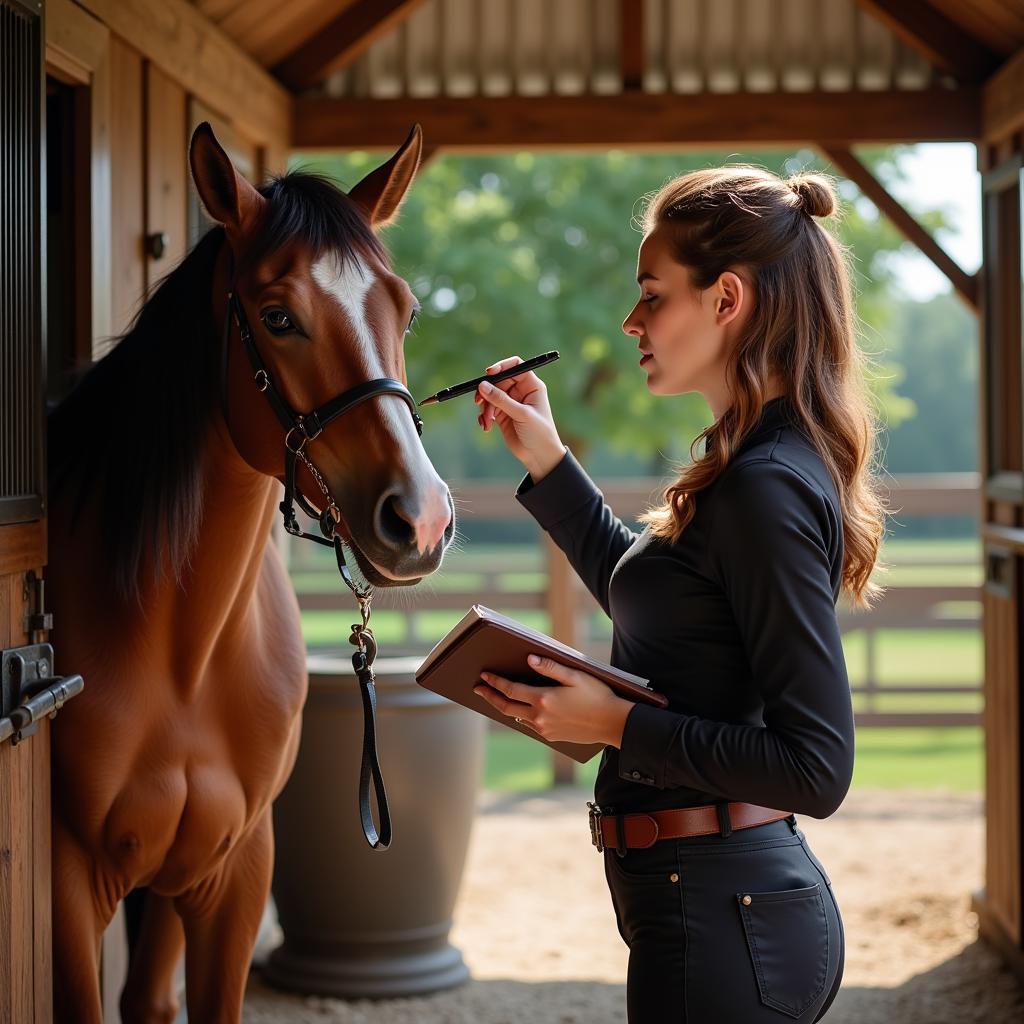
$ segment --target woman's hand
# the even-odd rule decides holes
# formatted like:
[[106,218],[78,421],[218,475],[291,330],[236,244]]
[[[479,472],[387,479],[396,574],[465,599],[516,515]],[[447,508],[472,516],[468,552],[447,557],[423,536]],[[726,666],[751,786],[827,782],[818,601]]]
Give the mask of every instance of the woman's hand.
[[489,672],[480,674],[487,685],[477,684],[473,690],[499,711],[511,718],[517,718],[545,740],[581,743],[600,743],[615,747],[620,747],[627,716],[634,705],[618,696],[605,684],[588,673],[562,665],[554,660],[531,655],[528,660],[534,671],[555,680],[562,685],[543,687],[514,682]]
[[[482,382],[474,399],[480,408],[478,422],[485,432],[496,422],[510,452],[523,464],[535,482],[556,466],[565,454],[565,448],[558,435],[549,404],[546,385],[534,371],[526,371],[522,375],[504,380],[492,385]],[[485,372],[492,374],[524,362],[520,356],[512,356],[487,367]]]

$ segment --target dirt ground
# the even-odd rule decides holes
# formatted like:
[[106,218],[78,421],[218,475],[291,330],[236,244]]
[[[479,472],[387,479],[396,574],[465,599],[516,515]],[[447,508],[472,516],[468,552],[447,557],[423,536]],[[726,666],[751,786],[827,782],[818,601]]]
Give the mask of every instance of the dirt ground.
[[[617,934],[599,855],[590,847],[582,789],[543,794],[484,794],[451,936],[472,971],[472,982],[432,997],[376,1002],[289,996],[272,991],[253,974],[246,1002],[245,1020],[258,1024],[577,1024],[610,1024],[625,1021],[626,949]],[[825,1019],[831,1024],[1022,1024],[1024,1020],[1024,991],[987,946],[977,940],[977,918],[969,909],[969,898],[983,883],[983,802],[981,796],[936,792],[855,790],[836,815],[824,821],[798,816],[799,825],[831,876],[843,916],[847,948],[843,986]]]

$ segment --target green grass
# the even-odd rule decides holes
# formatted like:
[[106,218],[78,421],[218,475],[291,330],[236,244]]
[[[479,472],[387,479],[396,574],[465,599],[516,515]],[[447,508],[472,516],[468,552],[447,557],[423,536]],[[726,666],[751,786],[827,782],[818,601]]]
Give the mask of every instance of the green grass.
[[[981,728],[891,728],[865,727],[858,730],[853,786],[937,788],[979,792],[983,784],[983,741]],[[875,636],[875,653],[879,684],[910,686],[971,683],[983,678],[983,650],[979,602],[952,602],[937,609],[938,617],[978,618],[979,629],[879,630]],[[543,549],[529,545],[476,544],[450,555],[442,572],[428,583],[434,593],[474,590],[485,586],[485,573],[499,571],[496,588],[501,592],[539,592],[545,588]],[[917,541],[891,540],[886,542],[882,558],[895,567],[878,578],[884,586],[971,585],[981,583],[980,543],[975,539]],[[486,786],[504,790],[531,790],[548,788],[551,762],[547,748],[512,731],[498,730],[487,733]],[[297,548],[291,576],[297,589],[313,593],[338,592],[346,603],[331,551]],[[981,711],[981,694],[879,694],[872,708],[880,712],[939,711]],[[341,612],[304,612],[302,626],[307,646],[345,648],[355,610],[346,606]],[[425,652],[464,615],[465,608],[416,612],[413,640]],[[374,609],[373,626],[383,653],[406,639],[407,612],[383,607],[387,597]],[[842,637],[851,685],[863,685],[867,670],[867,634],[855,629]],[[546,611],[510,610],[512,616],[544,632],[551,628]],[[593,638],[609,638],[612,625],[600,611],[588,615],[587,629]],[[592,785],[599,758],[576,770],[580,785]],[[854,696],[855,710],[867,710],[866,697]]]
[[[980,727],[930,728],[888,728],[866,727],[857,730],[853,787],[935,789],[944,788],[966,792],[981,792],[984,772],[982,731]],[[485,771],[485,786],[490,789],[519,791],[547,789],[550,784],[550,759],[548,747],[510,730],[488,731]],[[576,768],[576,779],[581,786],[592,787],[600,757],[596,757],[590,762]]]

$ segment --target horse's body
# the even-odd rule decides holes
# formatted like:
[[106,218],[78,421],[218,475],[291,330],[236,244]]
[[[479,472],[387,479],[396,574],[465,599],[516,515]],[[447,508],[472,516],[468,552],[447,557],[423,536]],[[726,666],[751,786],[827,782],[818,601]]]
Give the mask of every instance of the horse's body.
[[[61,664],[83,674],[87,689],[63,710],[54,727],[54,953],[57,1020],[101,1021],[97,970],[100,940],[121,899],[138,887],[148,890],[121,1008],[125,1020],[172,1021],[177,1011],[171,980],[184,947],[189,1021],[238,1021],[251,952],[269,887],[273,853],[270,806],[290,774],[297,748],[307,678],[298,607],[279,552],[269,539],[280,496],[282,433],[264,408],[236,340],[203,413],[182,429],[194,442],[183,448],[173,422],[156,429],[152,460],[192,459],[177,472],[177,495],[164,488],[144,507],[135,489],[146,485],[136,474],[146,455],[144,437],[124,477],[107,477],[99,493],[59,485],[50,496],[50,590]],[[70,457],[91,415],[93,439],[111,430],[146,431],[151,425],[135,419],[145,402],[117,403],[127,387],[156,395],[167,389],[209,387],[189,373],[222,364],[203,349],[217,345],[231,277],[262,208],[252,188],[228,177],[229,164],[210,134],[193,142],[193,173],[208,210],[226,226],[223,238],[209,237],[191,253],[193,282],[205,280],[209,296],[195,296],[203,317],[182,310],[181,332],[191,320],[204,320],[191,367],[184,337],[180,362],[174,358],[175,329],[164,340],[169,360],[163,379],[132,379],[133,359],[145,366],[145,310],[116,361],[55,420],[55,441],[64,476],[90,472]],[[349,484],[339,452],[352,445],[347,431],[392,436],[393,444],[363,458],[365,499],[338,500],[348,535],[362,537],[360,563],[378,583],[407,583],[436,568],[453,524],[440,512],[440,485],[392,398],[377,398],[326,439],[317,464],[335,495]],[[303,316],[310,338],[335,331],[324,352],[344,362],[338,324],[354,356],[341,376],[357,383],[373,360],[372,338],[353,323],[353,308],[330,324],[320,293]],[[369,225],[393,213],[418,164],[418,133],[411,171],[406,144],[362,197]],[[308,372],[288,381],[289,355],[300,369],[308,355],[261,339],[267,357],[300,408],[338,385]],[[144,533],[111,564],[111,531],[132,529],[136,515],[144,522],[177,525],[178,545]],[[296,245],[286,261],[295,291],[285,299],[299,309],[298,289],[315,287],[320,255]],[[265,260],[237,290],[255,306],[266,286],[253,279],[271,273]],[[387,535],[377,518],[390,493],[397,493]],[[180,300],[169,277],[163,302],[169,316]],[[163,404],[154,398],[153,418],[170,414],[177,402],[172,394]],[[381,181],[393,189],[389,207],[374,204]],[[375,354],[401,371],[400,351]],[[409,525],[401,544],[394,532],[400,519]],[[123,587],[125,565],[134,572],[134,587]],[[396,492],[395,478],[414,482]],[[391,545],[390,564],[379,552]],[[116,457],[105,472],[119,472]]]

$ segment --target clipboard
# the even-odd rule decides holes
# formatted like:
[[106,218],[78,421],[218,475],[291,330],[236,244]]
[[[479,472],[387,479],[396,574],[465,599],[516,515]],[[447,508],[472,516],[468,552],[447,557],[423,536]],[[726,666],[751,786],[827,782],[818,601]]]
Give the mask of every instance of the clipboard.
[[665,696],[651,689],[647,680],[592,658],[573,648],[483,605],[474,604],[467,613],[432,649],[416,671],[415,678],[419,685],[561,752],[579,763],[585,763],[604,750],[603,743],[586,744],[545,740],[527,726],[518,724],[473,692],[482,671],[489,671],[515,681],[538,686],[560,685],[555,681],[534,671],[527,663],[527,655],[537,653],[592,675],[604,682],[619,696],[634,702],[643,702],[656,707],[667,707],[668,701]]

